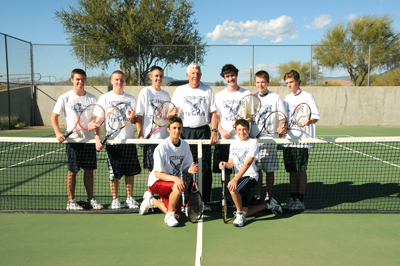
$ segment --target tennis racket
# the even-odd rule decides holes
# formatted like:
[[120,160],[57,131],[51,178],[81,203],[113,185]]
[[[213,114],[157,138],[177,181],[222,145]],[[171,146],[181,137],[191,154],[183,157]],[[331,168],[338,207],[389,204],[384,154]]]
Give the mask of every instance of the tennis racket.
[[[91,124],[94,129],[98,128],[99,127],[104,123],[105,117],[105,112],[103,108],[99,105],[95,104],[92,104],[87,106],[79,113],[78,120],[73,129],[70,132],[66,131],[64,137],[67,138],[72,134],[78,131],[89,130],[89,124]],[[93,111],[95,107],[100,109],[99,114],[101,113],[101,117],[93,115]]]
[[222,188],[222,210],[223,222],[226,223],[227,223],[227,201],[225,191],[225,167],[222,171],[221,169]]
[[256,138],[259,138],[264,131],[268,134],[272,135],[278,133],[278,129],[283,127],[286,128],[286,117],[284,113],[280,111],[272,111],[267,117],[263,125],[263,127],[257,135]]
[[[154,133],[158,130],[166,126],[168,122],[167,115],[170,108],[175,107],[175,106],[172,102],[168,101],[164,101],[157,106],[153,113],[152,124],[150,133],[146,136],[146,139],[149,139],[153,133]],[[153,130],[154,126],[158,126],[155,129],[154,128]]]
[[[235,123],[236,125],[237,120],[242,119],[250,120],[251,119],[259,112],[261,106],[261,102],[259,98],[255,95],[253,94],[249,94],[245,96],[244,96],[239,103],[236,112],[236,117],[234,125]],[[234,129],[235,128],[231,128],[228,132],[230,134]]]
[[109,137],[118,132],[124,128],[129,125],[132,120],[134,113],[134,111],[130,104],[123,102],[118,104],[111,110],[111,111],[108,116],[108,126],[110,131],[111,131],[105,138],[102,142],[102,146],[106,143],[109,138]]
[[[196,175],[193,171],[193,182],[192,189],[187,202],[185,206],[185,213],[190,222],[194,223],[200,220],[202,216],[204,209],[204,205],[201,194],[200,193],[197,188],[196,181]],[[194,164],[192,164],[192,168],[194,169]]]
[[295,108],[287,129],[289,129],[295,125],[300,128],[305,126],[305,125],[310,118],[311,116],[311,109],[308,104],[304,103],[300,103],[300,104],[295,107],[297,108]]

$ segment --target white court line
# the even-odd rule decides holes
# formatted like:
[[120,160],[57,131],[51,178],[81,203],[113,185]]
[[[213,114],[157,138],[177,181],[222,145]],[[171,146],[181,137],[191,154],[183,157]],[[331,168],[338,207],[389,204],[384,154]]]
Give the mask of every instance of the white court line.
[[48,155],[59,151],[65,149],[65,147],[54,151],[53,151],[43,154],[33,158],[20,162],[16,164],[5,167],[0,169],[0,171],[10,168],[17,166],[21,164],[23,164],[27,162],[32,161],[41,157],[46,156]]
[[343,148],[351,151],[362,155],[368,157],[372,158],[376,160],[390,165],[393,166],[400,168],[400,166],[386,161],[376,157],[360,152],[341,145],[336,143],[335,145],[336,145]]
[[2,153],[15,150],[18,149],[20,149],[34,144],[35,143],[30,143],[32,144],[29,144],[13,148],[8,150],[0,151],[0,153]]
[[326,136],[331,137],[343,137],[341,136],[348,137],[354,137],[350,135],[319,135],[317,136],[318,138]]
[[197,266],[201,266],[202,260],[202,248],[203,230],[203,218],[202,218],[198,221],[197,232],[197,239],[196,250],[195,265]]
[[376,143],[377,145],[381,145],[386,147],[390,147],[391,148],[400,150],[400,148],[388,145],[380,143]]

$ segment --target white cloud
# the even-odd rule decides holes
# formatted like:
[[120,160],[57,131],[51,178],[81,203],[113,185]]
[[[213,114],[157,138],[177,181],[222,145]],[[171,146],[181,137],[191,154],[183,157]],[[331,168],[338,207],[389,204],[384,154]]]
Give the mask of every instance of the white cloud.
[[331,17],[329,15],[325,14],[323,15],[321,15],[315,19],[312,23],[308,25],[304,25],[305,28],[310,29],[322,29],[326,26],[330,24],[332,21]]
[[206,34],[207,38],[214,42],[219,41],[225,41],[232,42],[238,39],[241,39],[236,43],[241,44],[249,41],[249,37],[258,37],[264,39],[274,39],[273,42],[277,42],[282,41],[289,38],[291,39],[298,35],[293,35],[294,28],[292,24],[293,24],[293,19],[290,17],[284,15],[273,20],[272,18],[270,21],[256,21],[256,20],[244,22],[225,21],[222,25],[217,25],[214,31]]
[[355,20],[358,16],[356,14],[352,13],[350,13],[350,14],[345,16],[345,19],[349,21]]
[[236,44],[241,45],[250,41],[250,40],[246,38],[247,39],[243,39],[236,42],[238,43]]

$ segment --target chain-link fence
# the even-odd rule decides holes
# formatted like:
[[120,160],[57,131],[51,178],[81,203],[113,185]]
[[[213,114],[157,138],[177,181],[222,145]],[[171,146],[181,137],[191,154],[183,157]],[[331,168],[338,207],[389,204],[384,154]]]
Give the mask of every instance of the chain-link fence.
[[108,86],[111,72],[120,68],[127,76],[127,85],[135,85],[144,86],[151,83],[148,77],[148,71],[152,65],[158,65],[164,68],[164,86],[176,86],[180,80],[186,80],[186,66],[192,61],[200,63],[202,70],[202,83],[213,86],[225,86],[224,80],[220,75],[221,67],[228,63],[234,64],[239,70],[238,83],[243,86],[254,86],[254,73],[260,70],[267,70],[270,75],[270,86],[284,86],[283,76],[286,71],[296,68],[300,73],[303,86],[400,86],[400,80],[397,76],[397,57],[392,55],[399,54],[400,45],[334,45],[330,46],[312,45],[185,45],[131,45],[117,46],[88,44],[76,46],[69,45],[35,44],[4,34],[0,33],[0,103],[1,129],[12,128],[23,122],[27,125],[41,124],[40,111],[36,104],[36,90],[42,86],[71,86],[70,75],[73,68],[83,68],[88,76],[87,86]]
[[31,43],[5,34],[0,33],[0,129],[7,129],[25,126],[33,124],[33,101],[34,97],[33,88],[33,83],[34,79],[39,77],[39,75],[33,73]]
[[[166,45],[151,46],[147,45],[128,45],[116,47],[105,45],[82,45],[78,46],[62,45],[34,44],[33,47],[35,71],[42,74],[42,84],[59,85],[66,85],[69,81],[69,74],[73,68],[79,67],[86,70],[88,77],[88,84],[99,85],[107,85],[111,73],[115,70],[120,69],[127,73],[128,79],[128,85],[138,85],[143,86],[150,82],[147,77],[149,68],[153,65],[158,65],[164,68],[165,85],[174,80],[186,80],[186,66],[193,61],[198,62],[202,67],[202,82],[211,85],[223,85],[223,80],[219,73],[223,65],[229,63],[234,64],[239,70],[239,84],[250,86],[254,85],[253,74],[259,70],[267,70],[271,76],[273,85],[283,85],[283,74],[287,71],[294,68],[300,72],[303,86],[370,86],[374,85],[384,86],[397,85],[393,77],[393,83],[383,82],[378,83],[378,78],[382,77],[385,72],[395,66],[397,62],[393,56],[382,56],[382,52],[390,53],[385,45],[335,45],[331,46],[313,45],[201,45],[194,46]],[[326,60],[333,55],[336,59]]]

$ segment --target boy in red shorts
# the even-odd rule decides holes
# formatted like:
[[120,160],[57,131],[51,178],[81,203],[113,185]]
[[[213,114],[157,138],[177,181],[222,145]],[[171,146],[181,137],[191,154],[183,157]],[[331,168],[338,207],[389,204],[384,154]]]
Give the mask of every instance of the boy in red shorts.
[[[177,218],[179,219],[182,213],[180,207],[179,200],[187,184],[180,178],[183,171],[191,174],[198,172],[198,165],[191,167],[193,161],[193,157],[188,143],[184,140],[180,138],[182,130],[182,120],[178,117],[171,117],[168,121],[167,129],[170,136],[158,145],[154,152],[154,167],[149,177],[148,183],[149,191],[144,192],[143,201],[140,207],[140,214],[144,215],[153,204],[166,214],[164,221],[168,226],[175,226],[179,225]],[[152,197],[151,193],[159,195],[162,200],[162,202]]]

